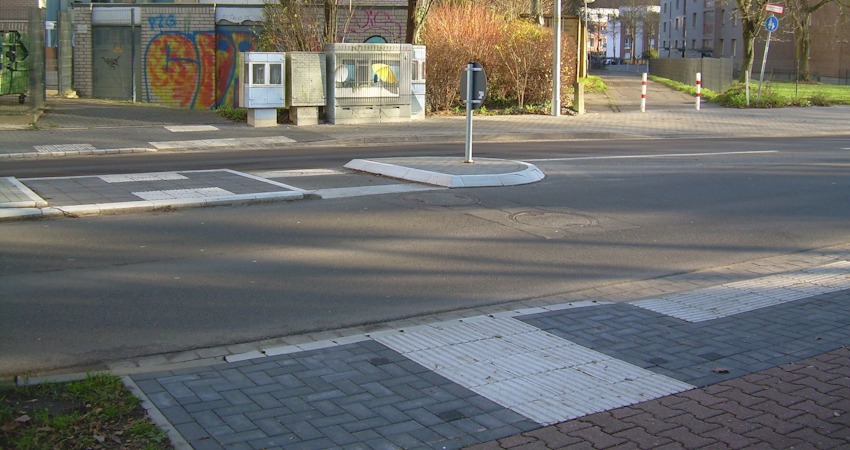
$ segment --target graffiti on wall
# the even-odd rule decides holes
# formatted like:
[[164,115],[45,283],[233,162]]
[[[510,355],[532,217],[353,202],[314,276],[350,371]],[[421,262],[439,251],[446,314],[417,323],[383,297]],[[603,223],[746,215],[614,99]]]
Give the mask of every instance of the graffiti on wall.
[[[252,51],[257,37],[250,31],[221,27],[216,31],[180,32],[165,31],[158,34],[148,43],[144,57],[144,69],[146,96],[148,102],[170,104],[182,107],[198,109],[207,109],[225,105],[235,105],[238,93],[238,72],[236,65],[239,52]],[[158,26],[160,18],[154,16],[148,20],[152,28]],[[167,16],[162,19],[164,24],[169,20]]]
[[355,9],[350,22],[345,30],[345,34],[364,35],[364,40],[369,36],[379,35],[389,42],[402,42],[405,36],[404,32],[406,24],[401,22],[387,10],[373,9]]

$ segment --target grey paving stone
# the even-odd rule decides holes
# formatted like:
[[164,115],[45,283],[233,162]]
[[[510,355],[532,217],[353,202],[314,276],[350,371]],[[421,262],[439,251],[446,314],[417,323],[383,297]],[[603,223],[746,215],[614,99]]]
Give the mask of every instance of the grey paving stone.
[[[650,370],[699,386],[704,386],[769,368],[774,364],[810,357],[839,347],[848,341],[829,333],[837,331],[844,334],[850,327],[850,291],[841,291],[699,323],[690,323],[626,304],[613,304],[528,315],[519,319],[571,341]],[[612,343],[613,334],[644,344],[627,351],[621,351],[622,343]],[[729,368],[734,372],[727,375],[702,372],[708,361],[719,367]],[[813,329],[817,329],[819,339],[808,342],[800,339]],[[644,334],[646,328],[653,329],[658,333]],[[635,326],[634,318],[639,318],[642,326]]]

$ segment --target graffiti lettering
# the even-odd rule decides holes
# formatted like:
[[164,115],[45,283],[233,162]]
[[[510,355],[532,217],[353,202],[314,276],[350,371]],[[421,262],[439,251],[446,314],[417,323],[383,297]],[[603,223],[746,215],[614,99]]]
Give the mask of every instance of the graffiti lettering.
[[157,29],[170,28],[177,26],[177,20],[173,14],[167,15],[161,14],[161,15],[149,17],[148,21],[151,30]]
[[379,35],[390,42],[398,42],[404,39],[404,25],[393,18],[387,11],[368,9],[355,10],[355,13],[345,33],[358,34],[367,33],[366,36]]
[[185,33],[181,32],[163,32],[154,37],[148,44],[144,58],[144,72],[147,101],[156,103],[173,104],[177,106],[198,109],[207,109],[222,105],[235,105],[238,93],[238,72],[236,65],[238,53],[252,50],[257,37],[251,32],[223,29],[221,26],[217,32],[207,31]]

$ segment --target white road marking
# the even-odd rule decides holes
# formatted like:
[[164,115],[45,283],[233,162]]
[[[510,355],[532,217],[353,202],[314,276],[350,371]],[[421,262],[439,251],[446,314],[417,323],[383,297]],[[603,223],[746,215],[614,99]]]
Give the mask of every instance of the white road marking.
[[659,158],[687,157],[702,156],[716,156],[735,155],[758,154],[763,154],[778,153],[778,151],[741,151],[739,152],[722,152],[700,153],[661,154],[639,155],[606,156],[588,157],[560,158],[536,159],[526,159],[522,161],[529,162],[566,161],[591,160],[622,159],[636,159]]
[[300,170],[280,170],[266,171],[250,172],[255,176],[263,178],[280,178],[301,177],[312,176],[335,175],[347,174],[346,172],[335,169],[302,169]]

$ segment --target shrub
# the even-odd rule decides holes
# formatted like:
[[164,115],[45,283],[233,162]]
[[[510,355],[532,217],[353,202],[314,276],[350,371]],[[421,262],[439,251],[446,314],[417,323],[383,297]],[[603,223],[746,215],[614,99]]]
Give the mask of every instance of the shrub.
[[[788,106],[789,102],[783,97],[775,92],[768,85],[762,87],[762,91],[760,96],[757,95],[757,87],[755,90],[751,85],[750,100],[750,108],[771,108]],[[713,101],[727,107],[746,108],[746,84],[736,83],[722,94],[716,96]]]
[[239,108],[225,105],[217,108],[216,113],[223,117],[235,122],[247,122],[247,110],[244,108]]
[[437,111],[451,110],[452,106],[459,98],[458,88],[463,67],[470,61],[479,61],[487,72],[490,95],[501,95],[497,88],[500,77],[493,70],[498,61],[495,47],[503,35],[502,17],[494,10],[470,2],[466,3],[435,6],[429,14],[427,25],[421,36],[428,49],[428,72],[427,95],[431,109]]
[[[479,61],[486,70],[488,81],[488,99],[484,105],[490,107],[504,107],[509,103],[518,106],[514,111],[525,113],[541,110],[539,104],[551,101],[553,79],[552,75],[553,31],[520,19],[511,18],[477,2],[443,3],[430,11],[423,39],[428,49],[428,78],[427,93],[431,111],[452,111],[459,101],[458,87],[463,67],[470,61]],[[562,45],[561,78],[562,86],[572,86],[575,82],[575,52],[568,51],[576,46],[574,37],[564,36]],[[562,104],[569,104],[568,89],[562,89]],[[526,109],[527,104],[535,105]]]
[[808,99],[811,105],[818,106],[831,106],[837,102],[833,101],[829,96],[820,93],[816,93],[811,95]]

